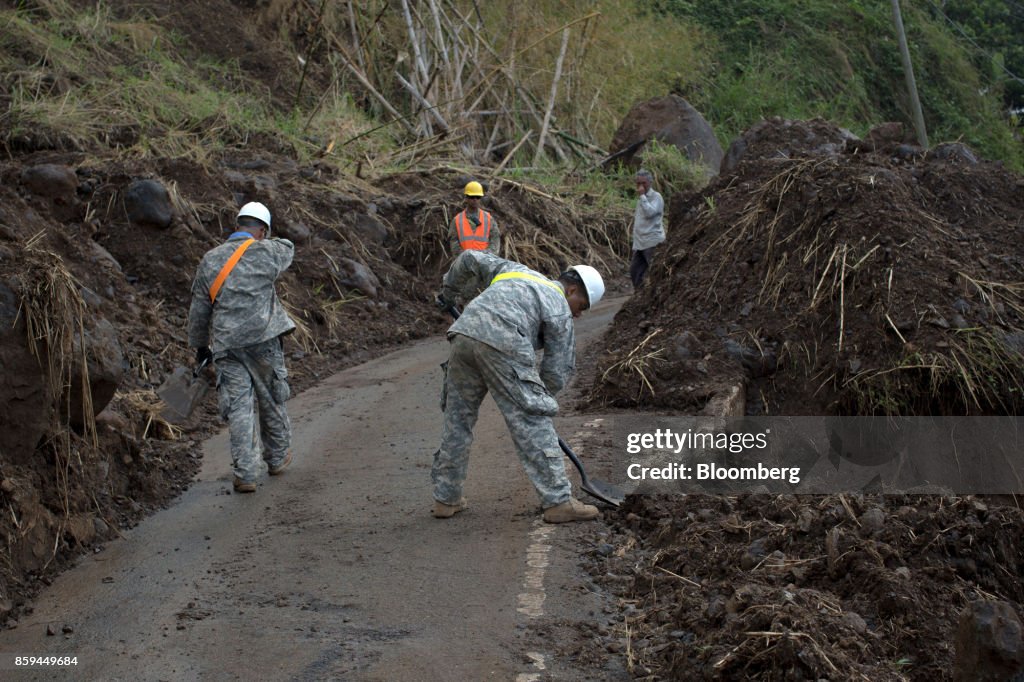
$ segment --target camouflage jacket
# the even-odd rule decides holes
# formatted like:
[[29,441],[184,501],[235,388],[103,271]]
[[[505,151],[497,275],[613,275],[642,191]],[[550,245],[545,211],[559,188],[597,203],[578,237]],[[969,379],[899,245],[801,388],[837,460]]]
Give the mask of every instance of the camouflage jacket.
[[275,282],[291,263],[294,255],[294,245],[287,239],[266,239],[256,242],[249,247],[229,275],[218,293],[215,303],[211,303],[209,294],[210,288],[228,259],[244,241],[245,237],[232,235],[226,242],[208,251],[200,263],[192,288],[192,298],[188,320],[189,345],[196,348],[210,346],[214,353],[233,348],[240,348],[263,342],[293,330],[296,326],[286,312],[276,293]]
[[[575,369],[575,341],[572,315],[561,283],[550,280],[518,263],[500,258],[486,251],[466,251],[459,256],[444,277],[441,294],[448,302],[460,297],[471,300],[460,317],[448,330],[448,335],[461,334],[478,340],[506,354],[522,366],[534,368],[536,350],[544,349],[539,371],[540,378],[549,393],[555,395],[563,388]],[[491,283],[496,276],[510,272],[523,273],[537,279],[513,278]],[[532,377],[520,376],[525,381]]]

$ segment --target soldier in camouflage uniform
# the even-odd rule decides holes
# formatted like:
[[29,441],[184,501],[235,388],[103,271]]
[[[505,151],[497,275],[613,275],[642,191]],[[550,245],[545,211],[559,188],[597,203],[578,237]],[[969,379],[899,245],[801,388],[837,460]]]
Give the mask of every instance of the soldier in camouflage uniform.
[[[517,263],[477,249],[460,255],[444,278],[438,305],[444,308],[458,298],[473,299],[447,333],[451,344],[442,399],[444,418],[441,445],[434,458],[432,473],[435,503],[433,516],[447,519],[467,507],[462,491],[467,472],[469,451],[480,404],[489,391],[506,420],[519,457],[542,502],[544,520],[553,523],[597,518],[598,510],[573,498],[552,418],[559,408],[554,396],[565,386],[575,367],[574,318],[599,300],[605,288],[597,271],[587,266],[574,266],[553,281]],[[544,353],[538,370],[534,354],[543,347]]]
[[[216,369],[220,415],[228,421],[235,491],[254,492],[261,469],[260,456],[266,461],[270,475],[279,475],[290,463],[291,428],[285,405],[290,394],[281,338],[296,328],[276,294],[275,281],[291,265],[295,246],[287,239],[266,239],[270,229],[270,213],[261,203],[249,202],[238,213],[236,230],[225,243],[204,254],[193,284],[188,324],[190,346],[197,348],[197,361],[212,359]],[[221,277],[226,264],[241,246],[249,244],[225,278]],[[255,450],[261,442],[262,454]]]

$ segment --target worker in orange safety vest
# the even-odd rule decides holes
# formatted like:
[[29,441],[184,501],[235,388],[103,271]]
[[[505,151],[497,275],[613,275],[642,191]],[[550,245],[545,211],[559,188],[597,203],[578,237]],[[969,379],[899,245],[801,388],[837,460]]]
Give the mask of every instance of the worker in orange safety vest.
[[465,202],[465,209],[454,217],[449,230],[449,240],[452,252],[456,256],[466,250],[486,250],[498,256],[500,250],[500,234],[496,222],[490,213],[479,207],[484,193],[483,186],[478,181],[469,181],[464,188]]

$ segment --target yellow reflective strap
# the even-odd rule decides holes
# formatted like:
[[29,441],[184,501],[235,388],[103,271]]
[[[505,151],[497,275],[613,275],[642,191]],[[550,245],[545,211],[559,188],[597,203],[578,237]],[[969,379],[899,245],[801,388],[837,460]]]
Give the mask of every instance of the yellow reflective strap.
[[551,287],[563,293],[562,287],[555,283],[542,277],[539,277],[528,273],[518,272],[507,272],[498,275],[491,280],[491,285],[503,280],[514,279],[524,279],[534,281]]

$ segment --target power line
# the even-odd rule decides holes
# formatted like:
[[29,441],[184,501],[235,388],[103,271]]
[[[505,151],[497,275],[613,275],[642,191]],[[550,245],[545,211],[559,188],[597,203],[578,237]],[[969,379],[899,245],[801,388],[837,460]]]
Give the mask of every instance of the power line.
[[997,61],[991,54],[977,44],[970,35],[967,34],[961,25],[951,19],[931,0],[926,0],[935,10],[939,14],[965,38],[975,49],[989,58],[992,62],[997,64],[1010,78],[1024,85],[1024,80],[1009,71],[1001,61]]

